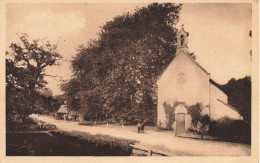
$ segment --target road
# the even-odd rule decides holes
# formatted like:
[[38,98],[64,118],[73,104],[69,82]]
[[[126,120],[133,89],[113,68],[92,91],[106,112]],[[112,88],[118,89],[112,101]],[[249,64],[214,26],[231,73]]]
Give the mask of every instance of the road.
[[140,142],[139,144],[147,147],[152,149],[156,148],[158,149],[162,149],[175,155],[203,156],[250,156],[251,146],[244,144],[227,142],[206,140],[195,139],[175,137],[173,132],[161,132],[150,130],[143,133],[139,134],[131,128],[130,130],[125,129],[115,128],[104,126],[88,126],[78,125],[78,122],[66,121],[60,120],[56,120],[52,117],[48,116],[42,116],[32,115],[30,116],[38,119],[48,123],[55,124],[58,129],[66,131],[77,131],[86,132],[94,135],[98,134],[107,135],[120,138],[136,140]]

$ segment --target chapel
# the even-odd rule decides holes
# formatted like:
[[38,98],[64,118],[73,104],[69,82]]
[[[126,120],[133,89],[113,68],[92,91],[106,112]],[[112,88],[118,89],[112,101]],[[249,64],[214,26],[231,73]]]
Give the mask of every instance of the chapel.
[[189,33],[184,30],[184,26],[182,24],[182,28],[178,31],[177,38],[177,45],[176,56],[158,79],[157,82],[158,89],[157,118],[157,124],[163,128],[166,127],[167,123],[166,107],[169,106],[174,107],[174,122],[172,128],[180,133],[188,130],[191,126],[191,116],[187,112],[187,107],[198,103],[202,104],[202,115],[208,114],[210,121],[217,120],[224,117],[228,117],[234,119],[243,119],[238,110],[228,104],[228,97],[210,76],[210,73],[205,70],[191,55],[188,49],[188,41]]

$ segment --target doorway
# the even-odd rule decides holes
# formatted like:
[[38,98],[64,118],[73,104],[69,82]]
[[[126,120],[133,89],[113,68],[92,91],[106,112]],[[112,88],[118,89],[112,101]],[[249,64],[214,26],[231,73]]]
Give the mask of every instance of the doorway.
[[178,113],[176,117],[176,135],[179,135],[185,132],[185,113]]

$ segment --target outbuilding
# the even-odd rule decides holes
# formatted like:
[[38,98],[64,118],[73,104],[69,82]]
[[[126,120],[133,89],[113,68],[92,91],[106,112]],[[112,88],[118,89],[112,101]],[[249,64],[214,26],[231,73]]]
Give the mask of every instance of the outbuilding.
[[66,120],[68,115],[68,110],[66,105],[61,105],[59,110],[56,112],[56,116],[55,116],[57,120]]

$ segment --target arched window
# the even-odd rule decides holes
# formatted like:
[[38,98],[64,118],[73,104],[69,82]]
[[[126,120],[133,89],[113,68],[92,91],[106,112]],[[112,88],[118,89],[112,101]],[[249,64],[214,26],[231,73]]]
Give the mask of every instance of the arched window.
[[184,42],[184,36],[182,35],[180,36],[181,46],[183,46]]

